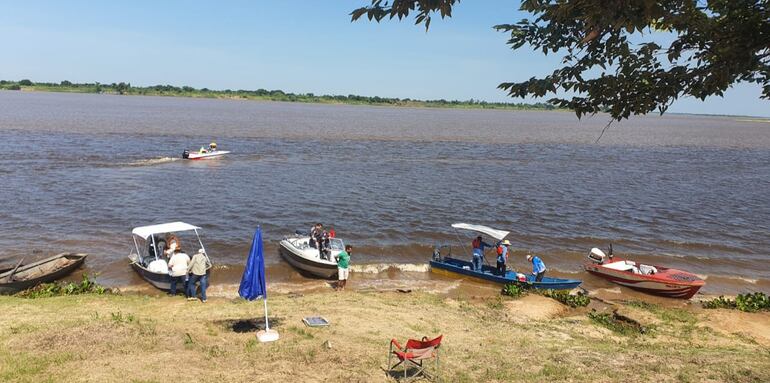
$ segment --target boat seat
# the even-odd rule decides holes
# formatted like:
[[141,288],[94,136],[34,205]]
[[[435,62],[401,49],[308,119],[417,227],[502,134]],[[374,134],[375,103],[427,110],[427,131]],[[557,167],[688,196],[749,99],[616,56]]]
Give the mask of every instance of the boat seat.
[[636,273],[638,270],[636,267],[634,262],[630,261],[617,261],[619,262],[615,262],[603,265],[604,267],[620,271],[634,271],[636,268]]
[[640,264],[639,266],[639,270],[641,274],[646,275],[653,275],[657,273],[658,271],[656,267],[650,265],[646,265]]

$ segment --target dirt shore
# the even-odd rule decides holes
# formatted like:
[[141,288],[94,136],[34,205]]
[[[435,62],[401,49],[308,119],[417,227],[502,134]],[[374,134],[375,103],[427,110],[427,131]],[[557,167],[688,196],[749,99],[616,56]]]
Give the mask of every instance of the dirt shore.
[[[88,295],[33,299],[0,296],[0,382],[166,382],[170,381],[233,382],[333,381],[358,382],[394,381],[385,371],[389,339],[445,335],[440,352],[440,377],[445,382],[576,381],[607,382],[763,382],[770,381],[770,313],[751,314],[724,310],[702,310],[696,303],[671,307],[639,302],[593,302],[588,308],[571,309],[551,299],[532,294],[518,299],[498,297],[449,297],[440,294],[363,291],[348,291],[339,293],[313,292],[270,295],[270,324],[280,332],[281,340],[266,345],[255,341],[256,320],[262,313],[262,303],[215,297],[206,303],[185,301],[182,297],[150,296],[133,293],[118,295]],[[601,313],[614,310],[637,321],[643,328],[642,332],[615,332],[587,315],[594,310]],[[308,328],[301,322],[302,317],[319,315],[332,322],[327,328]]]

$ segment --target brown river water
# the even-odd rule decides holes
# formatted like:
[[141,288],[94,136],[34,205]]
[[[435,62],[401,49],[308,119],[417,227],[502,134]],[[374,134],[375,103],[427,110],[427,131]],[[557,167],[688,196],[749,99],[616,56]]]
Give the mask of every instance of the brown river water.
[[[522,256],[529,251],[540,254],[554,274],[583,279],[587,288],[616,288],[580,271],[589,248],[613,243],[616,252],[642,261],[684,269],[708,278],[703,292],[712,294],[770,290],[770,122],[743,118],[674,115],[639,117],[610,127],[598,144],[593,144],[607,121],[606,115],[579,120],[567,112],[426,109],[151,97],[16,92],[0,91],[0,136],[6,150],[0,160],[0,264],[10,264],[27,254],[27,261],[62,251],[90,253],[86,266],[104,283],[123,286],[141,283],[128,266],[132,227],[178,220],[203,226],[203,240],[218,267],[212,288],[237,284],[257,224],[265,229],[269,284],[315,288],[320,282],[302,278],[279,258],[276,245],[282,236],[319,221],[334,226],[339,236],[355,246],[353,277],[360,288],[388,285],[406,288],[452,290],[459,282],[430,274],[426,265],[433,245],[451,243],[462,253],[450,223],[464,221],[510,230],[514,249],[513,268],[529,270]],[[233,154],[221,160],[190,162],[179,159],[183,148],[196,148],[213,140]]]

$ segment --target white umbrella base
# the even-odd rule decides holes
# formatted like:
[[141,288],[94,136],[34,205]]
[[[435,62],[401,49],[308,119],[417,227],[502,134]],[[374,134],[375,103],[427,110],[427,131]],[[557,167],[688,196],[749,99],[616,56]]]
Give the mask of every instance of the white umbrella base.
[[279,334],[277,331],[270,329],[266,330],[262,330],[258,331],[256,336],[259,341],[264,343],[266,342],[270,342],[275,341],[279,339]]

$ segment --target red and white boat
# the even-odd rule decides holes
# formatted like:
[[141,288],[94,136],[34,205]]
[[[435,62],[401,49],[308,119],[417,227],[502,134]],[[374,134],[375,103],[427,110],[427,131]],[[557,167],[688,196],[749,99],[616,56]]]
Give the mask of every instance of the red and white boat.
[[626,287],[654,295],[673,298],[688,299],[694,295],[705,285],[705,281],[696,275],[685,271],[659,266],[640,264],[633,261],[613,257],[611,245],[608,257],[601,249],[593,248],[587,257],[592,261],[584,265],[585,270],[590,273]]

